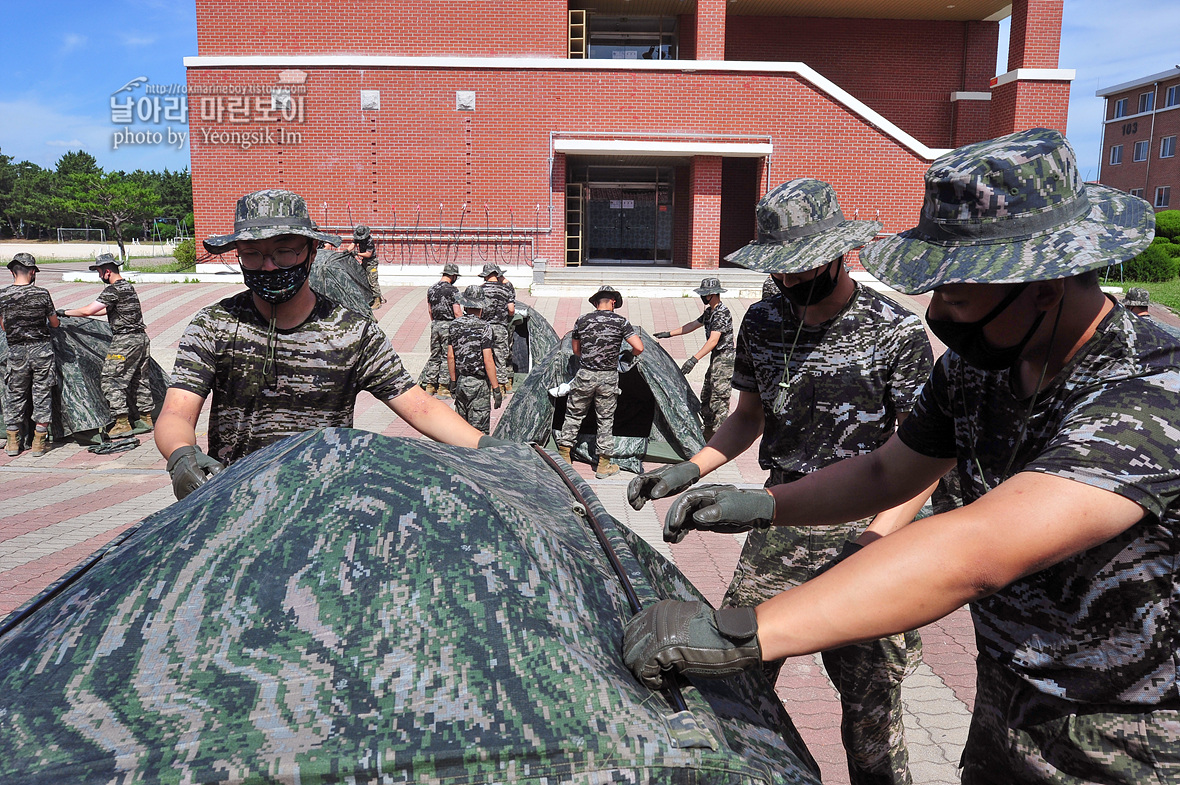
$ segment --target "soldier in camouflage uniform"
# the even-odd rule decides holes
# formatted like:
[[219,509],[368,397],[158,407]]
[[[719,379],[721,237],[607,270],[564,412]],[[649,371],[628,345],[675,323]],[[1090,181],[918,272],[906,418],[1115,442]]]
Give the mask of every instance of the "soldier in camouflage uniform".
[[509,326],[515,313],[515,288],[503,278],[503,272],[496,264],[486,263],[478,276],[486,281],[482,287],[487,307],[483,311],[484,319],[491,325],[495,341],[495,355],[497,375],[503,394],[510,391],[509,381],[512,377],[510,364],[511,338]]
[[563,426],[556,440],[559,452],[564,459],[572,464],[572,450],[580,427],[591,404],[595,405],[598,461],[595,477],[602,478],[618,473],[620,467],[610,461],[613,450],[613,424],[617,401],[619,378],[618,367],[622,343],[627,343],[633,356],[639,356],[644,350],[642,340],[628,320],[614,311],[622,305],[622,295],[611,286],[603,286],[588,299],[596,309],[581,316],[575,322],[572,339],[572,352],[580,358],[579,367],[567,397]]
[[438,394],[442,397],[449,397],[451,392],[446,382],[446,360],[449,342],[449,330],[454,320],[462,316],[462,308],[456,301],[458,293],[454,284],[459,276],[458,265],[448,262],[444,266],[440,281],[431,286],[427,292],[427,303],[431,322],[430,355],[420,375],[419,382],[428,395]]
[[1099,289],[1099,270],[1132,258],[1152,241],[1154,212],[1144,200],[1082,180],[1071,148],[1057,130],[1033,129],[957,149],[935,161],[925,175],[925,199],[918,226],[867,249],[861,261],[879,279],[910,294],[933,290],[926,322],[947,345],[910,416],[886,446],[772,490],[768,503],[735,490],[714,493],[715,503],[675,509],[666,522],[673,537],[683,528],[737,529],[770,524],[828,523],[872,512],[912,493],[957,465],[965,505],[888,533],[815,580],[757,606],[755,620],[736,641],[703,651],[712,613],[693,618],[696,630],[674,641],[651,625],[687,609],[678,604],[640,613],[627,630],[628,659],[636,670],[688,667],[700,675],[727,661],[798,655],[930,622],[970,602],[979,650],[976,699],[962,763],[964,783],[1180,782],[1180,584],[1176,532],[1180,524],[1180,435],[1173,424],[1180,387],[1180,344],[1149,321],[1136,318]]
[[502,392],[497,379],[493,351],[494,342],[491,326],[480,316],[486,304],[480,285],[470,285],[458,299],[465,313],[451,324],[447,354],[449,376],[454,394],[456,412],[474,427],[486,434],[490,432],[491,401],[498,410],[502,402]]
[[673,330],[654,333],[657,339],[686,334],[704,326],[706,334],[705,344],[680,367],[686,377],[704,356],[710,356],[710,363],[701,392],[702,415],[705,441],[709,440],[729,413],[731,393],[731,379],[734,368],[734,342],[732,317],[728,308],[721,301],[720,295],[728,290],[722,288],[719,278],[705,278],[694,292],[699,296],[706,307],[701,317]]
[[56,381],[55,360],[49,329],[60,325],[49,291],[35,285],[36,272],[40,271],[32,254],[20,252],[7,265],[13,276],[13,284],[0,290],[0,324],[7,338],[8,352],[3,406],[7,431],[6,454],[15,457],[21,450],[24,412],[31,402],[34,427],[31,451],[34,456],[43,456],[48,449],[48,430],[52,415],[52,389]]
[[[773,276],[782,296],[752,304],[746,315],[738,338],[732,385],[741,393],[737,410],[701,452],[671,472],[696,480],[745,451],[761,431],[760,465],[769,472],[767,487],[788,483],[845,457],[867,453],[885,443],[911,409],[932,367],[932,351],[920,320],[898,304],[853,281],[843,267],[843,254],[871,239],[880,228],[879,222],[844,220],[831,186],[816,179],[799,179],[774,188],[757,206],[759,238],[727,259]],[[843,739],[852,783],[911,783],[902,719],[901,682],[919,661],[920,640],[916,632],[825,652],[824,662],[841,699]],[[859,538],[871,521],[865,518],[822,529],[783,526],[750,533],[723,604],[731,606],[751,606],[810,579]],[[633,504],[665,494],[648,494],[667,470],[659,470],[633,480]],[[925,497],[883,514],[883,520],[915,515]],[[767,663],[767,677],[774,683],[782,661]]]
[[[239,198],[232,235],[208,237],[203,246],[212,254],[236,250],[248,290],[202,310],[195,316],[180,341],[173,375],[156,432],[156,445],[167,460],[178,499],[198,487],[223,466],[284,437],[320,426],[352,426],[356,394],[366,389],[417,430],[433,439],[461,446],[476,447],[482,435],[441,402],[429,396],[413,382],[378,324],[316,293],[308,284],[309,267],[321,242],[336,245],[340,238],[320,232],[310,217],[303,198],[289,191],[268,188]],[[196,447],[195,425],[206,398],[214,395],[209,420],[209,456]]]
[[374,309],[385,303],[379,284],[378,273],[378,264],[375,241],[368,226],[362,224],[356,226],[353,233],[353,241],[344,243],[340,248],[342,252],[352,254],[367,276],[372,295],[370,307]]
[[98,273],[100,279],[106,286],[95,302],[81,308],[60,311],[61,316],[97,316],[106,315],[113,335],[102,370],[101,385],[115,423],[108,431],[109,438],[117,438],[131,433],[133,429],[130,400],[134,396],[137,418],[149,431],[153,426],[154,404],[148,377],[148,364],[150,357],[150,344],[143,319],[141,304],[132,284],[121,276],[120,269],[122,262],[109,254],[101,254],[89,268]]

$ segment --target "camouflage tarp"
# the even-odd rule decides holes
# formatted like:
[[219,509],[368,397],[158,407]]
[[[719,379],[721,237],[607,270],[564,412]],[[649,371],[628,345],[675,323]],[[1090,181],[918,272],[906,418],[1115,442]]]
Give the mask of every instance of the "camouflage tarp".
[[[758,671],[681,686],[687,711],[675,712],[665,695],[645,689],[621,662],[622,625],[632,612],[620,581],[587,523],[587,514],[599,522],[642,606],[666,597],[698,598],[680,572],[609,516],[577,473],[553,466],[523,444],[478,451],[346,429],[326,429],[291,437],[243,459],[183,500],[144,520],[132,534],[0,637],[0,783],[330,783],[629,782],[818,783],[816,767],[778,699]],[[576,501],[563,476],[578,489],[587,506]]]
[[[635,326],[645,348],[630,370],[620,374],[620,392],[613,429],[615,451],[612,460],[627,471],[640,472],[642,459],[667,462],[687,459],[704,447],[699,400],[669,354],[644,329]],[[572,352],[571,334],[567,333],[560,345],[534,367],[532,372],[516,389],[497,425],[494,436],[505,440],[549,444],[564,421],[566,397],[552,397],[548,391],[574,378],[579,362]],[[598,459],[595,445],[596,419],[592,406],[582,424],[574,451],[575,456],[594,465]]]
[[312,264],[309,276],[309,282],[312,289],[339,304],[372,319],[373,313],[370,305],[373,299],[373,295],[369,285],[367,275],[353,255],[329,249],[320,249]]
[[511,351],[512,365],[515,370],[514,381],[521,380],[558,345],[559,339],[554,329],[542,315],[526,304],[516,301],[515,306],[515,314],[512,321],[512,344]]
[[[83,442],[100,442],[98,432],[114,421],[109,414],[109,406],[100,384],[102,368],[113,334],[105,318],[61,317],[61,327],[51,331],[58,381],[53,394],[51,431],[56,442],[70,437]],[[155,360],[151,359],[148,366],[149,380],[155,405],[153,417],[159,414],[169,383],[169,376]],[[0,369],[7,367],[8,345],[4,334],[0,331]],[[26,416],[25,436],[27,440],[32,432],[31,410]]]

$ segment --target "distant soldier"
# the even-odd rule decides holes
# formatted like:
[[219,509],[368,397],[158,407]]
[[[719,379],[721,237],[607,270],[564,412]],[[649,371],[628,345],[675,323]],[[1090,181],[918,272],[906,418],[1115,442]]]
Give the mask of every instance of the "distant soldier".
[[22,441],[21,427],[25,411],[31,400],[34,429],[31,452],[35,456],[44,455],[47,450],[48,427],[51,421],[52,388],[55,382],[55,361],[49,329],[60,325],[49,291],[35,285],[36,272],[40,271],[32,254],[20,252],[7,265],[13,276],[13,284],[0,290],[0,323],[8,341],[8,353],[4,405],[7,433],[6,454],[13,457],[20,453]]
[[733,321],[729,308],[722,303],[720,295],[728,290],[721,287],[719,278],[705,278],[694,292],[699,296],[706,307],[701,317],[673,330],[654,333],[656,338],[665,338],[690,333],[704,326],[706,334],[705,344],[680,367],[686,377],[704,356],[710,356],[710,363],[701,392],[702,415],[705,441],[709,440],[728,415],[731,395],[731,378],[733,374],[735,357]]
[[1158,320],[1154,320],[1149,311],[1150,301],[1150,293],[1143,287],[1131,287],[1125,294],[1122,304],[1128,311],[1137,316],[1154,321],[1162,329],[1174,337],[1180,338],[1180,329],[1171,325]]
[[470,285],[458,299],[465,313],[450,324],[447,361],[456,412],[474,427],[486,434],[490,432],[490,401],[494,401],[495,408],[499,408],[502,402],[502,392],[498,382],[493,352],[493,336],[491,326],[480,316],[486,304],[480,285]]
[[353,241],[345,243],[340,247],[341,251],[352,254],[367,276],[372,295],[371,306],[374,310],[384,303],[378,279],[378,261],[376,255],[376,245],[368,225],[360,224],[355,227],[353,234]]
[[515,288],[503,278],[503,272],[496,264],[486,263],[478,276],[486,282],[482,285],[486,307],[483,312],[484,319],[491,325],[495,342],[494,352],[497,374],[502,392],[510,392],[512,375],[510,369],[510,331],[509,326],[515,313]]
[[122,277],[120,270],[122,262],[108,253],[99,255],[89,269],[97,272],[101,282],[106,285],[96,301],[84,307],[59,311],[59,315],[84,317],[106,315],[113,334],[101,375],[101,386],[115,422],[108,432],[107,436],[114,439],[132,432],[130,400],[134,395],[137,418],[150,430],[153,426],[153,400],[148,377],[148,365],[150,358],[150,344],[143,319],[140,301],[131,282]]
[[595,477],[602,478],[618,473],[620,467],[610,461],[613,450],[613,423],[616,409],[619,379],[618,366],[621,346],[624,341],[631,347],[631,353],[636,357],[644,351],[642,340],[627,319],[614,312],[622,303],[622,295],[612,287],[604,285],[588,299],[596,309],[579,317],[573,329],[572,352],[580,358],[580,365],[568,395],[566,412],[562,429],[556,440],[559,452],[564,459],[572,464],[572,449],[579,429],[592,402],[596,408],[598,462]]
[[463,314],[462,308],[457,302],[458,291],[454,284],[459,276],[458,265],[448,262],[444,266],[440,281],[432,285],[427,292],[427,301],[431,324],[430,354],[420,376],[419,383],[429,395],[439,394],[441,398],[449,397],[451,392],[446,381],[446,367],[450,328],[453,322]]

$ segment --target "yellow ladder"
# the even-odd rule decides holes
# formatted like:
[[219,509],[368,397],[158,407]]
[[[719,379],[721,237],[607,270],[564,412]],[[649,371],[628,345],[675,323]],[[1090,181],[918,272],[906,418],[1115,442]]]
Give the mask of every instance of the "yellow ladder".
[[569,31],[568,54],[569,59],[585,59],[587,55],[587,23],[585,10],[569,10]]
[[584,185],[580,183],[567,183],[565,195],[565,228],[566,266],[581,266],[583,259],[584,214],[583,205],[583,191]]

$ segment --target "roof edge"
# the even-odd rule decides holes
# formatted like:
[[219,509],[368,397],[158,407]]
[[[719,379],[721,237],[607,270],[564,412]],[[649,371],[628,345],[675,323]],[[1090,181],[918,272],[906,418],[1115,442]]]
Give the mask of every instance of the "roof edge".
[[1164,71],[1137,79],[1117,84],[1107,88],[1100,89],[1095,92],[1095,96],[1100,97],[1106,97],[1111,95],[1172,78],[1180,77],[1180,67],[1175,67]]

